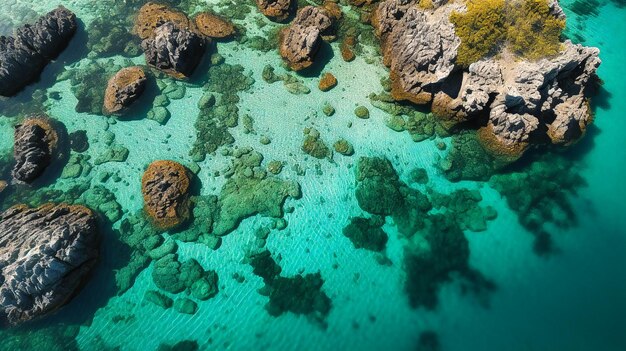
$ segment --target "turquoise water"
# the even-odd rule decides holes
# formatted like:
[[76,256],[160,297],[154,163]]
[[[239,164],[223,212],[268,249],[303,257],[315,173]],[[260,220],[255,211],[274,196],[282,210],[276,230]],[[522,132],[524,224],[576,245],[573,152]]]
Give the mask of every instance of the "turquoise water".
[[[324,319],[288,312],[276,317],[266,311],[268,297],[257,292],[265,285],[245,260],[246,252],[260,245],[254,234],[259,227],[271,227],[276,220],[259,214],[243,220],[234,232],[224,236],[217,251],[201,243],[177,241],[180,260],[194,258],[206,269],[215,269],[219,277],[219,294],[206,301],[198,301],[198,311],[192,316],[156,306],[145,299],[145,291],[156,289],[151,276],[154,263],[141,270],[129,290],[117,291],[112,274],[127,264],[118,245],[122,220],[142,210],[141,177],[146,166],[155,159],[173,159],[190,166],[195,162],[189,153],[196,139],[197,103],[204,93],[202,86],[209,79],[202,73],[185,85],[185,96],[169,101],[170,117],[163,126],[139,111],[121,120],[76,110],[77,100],[70,80],[57,80],[64,70],[82,71],[95,61],[108,65],[110,59],[122,66],[143,63],[143,56],[124,57],[87,53],[85,29],[98,17],[124,18],[127,14],[115,13],[114,1],[43,1],[11,0],[0,17],[2,34],[8,34],[11,28],[34,19],[61,3],[75,12],[84,24],[67,51],[43,73],[42,80],[11,100],[1,102],[4,117],[0,119],[0,154],[11,154],[13,126],[20,118],[9,110],[24,101],[18,112],[37,107],[64,124],[69,132],[85,129],[91,145],[85,153],[94,167],[89,175],[55,180],[47,189],[67,190],[76,185],[102,185],[112,192],[123,211],[122,219],[114,221],[104,233],[101,261],[89,283],[73,301],[55,314],[17,329],[0,331],[7,341],[0,348],[18,349],[151,350],[185,341],[196,342],[200,349],[257,350],[347,350],[416,349],[423,331],[435,332],[443,350],[626,350],[626,230],[625,205],[626,143],[621,131],[626,128],[625,111],[626,7],[618,1],[561,1],[568,16],[568,37],[601,49],[603,88],[595,102],[596,121],[585,138],[565,153],[549,155],[566,163],[565,173],[579,174],[587,185],[575,185],[577,196],[567,195],[577,223],[545,222],[557,249],[550,256],[533,253],[533,236],[520,224],[517,214],[490,182],[449,182],[434,165],[448,152],[437,147],[438,142],[450,143],[450,137],[414,142],[407,132],[398,133],[385,126],[386,113],[372,106],[368,94],[382,92],[380,80],[388,75],[374,47],[364,47],[354,62],[342,62],[338,43],[331,44],[334,55],[322,70],[332,72],[340,84],[328,93],[317,90],[318,77],[298,77],[311,92],[303,95],[290,95],[282,82],[268,83],[261,78],[264,67],[270,63],[279,74],[285,73],[276,50],[262,51],[236,40],[216,44],[227,65],[242,65],[242,74],[255,80],[249,89],[237,92],[240,124],[229,130],[239,148],[250,146],[264,155],[265,162],[276,159],[286,163],[279,177],[299,182],[303,197],[285,201],[287,228],[272,229],[265,244],[286,277],[319,272],[324,282],[321,290],[330,298],[332,307]],[[412,308],[405,292],[404,238],[390,217],[382,227],[390,236],[383,254],[356,248],[341,232],[352,217],[365,215],[356,200],[354,169],[360,156],[386,157],[404,182],[421,191],[428,187],[445,194],[464,188],[481,192],[480,207],[492,206],[498,213],[482,232],[464,231],[470,247],[469,265],[493,283],[496,288],[469,292],[463,279],[457,277],[439,287],[437,308]],[[238,13],[232,21],[246,29],[246,36],[268,36],[276,25],[264,20],[253,7],[243,4],[182,1],[177,5],[189,13],[209,8],[225,14]],[[355,156],[334,155],[333,161],[315,159],[301,152],[304,128],[315,127],[329,146],[342,137],[355,146]],[[221,149],[199,162],[200,195],[218,194],[227,179],[215,173],[224,170],[233,159]],[[123,162],[92,163],[110,147],[103,141],[114,133],[114,143],[127,147],[130,156]],[[424,167],[430,179],[426,186],[411,181],[411,170]],[[246,113],[253,118],[255,133],[246,133],[241,119]],[[356,106],[368,106],[370,119],[357,119],[353,112]],[[49,97],[39,108],[33,90],[40,89]],[[321,113],[326,102],[337,110],[330,118]],[[518,171],[533,175],[529,161],[520,165]],[[586,2],[595,12],[587,15],[579,10]],[[29,202],[33,194],[26,191],[16,198]],[[260,144],[261,136],[270,137],[271,144]],[[3,208],[15,204],[1,198]],[[112,175],[101,183],[105,173]]]

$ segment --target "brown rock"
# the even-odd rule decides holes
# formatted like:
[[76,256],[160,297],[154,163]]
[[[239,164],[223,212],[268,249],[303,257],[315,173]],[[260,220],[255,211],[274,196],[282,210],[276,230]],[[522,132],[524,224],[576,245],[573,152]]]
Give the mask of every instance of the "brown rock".
[[257,6],[262,13],[267,17],[274,21],[281,22],[286,20],[290,15],[293,8],[294,8],[292,0],[257,0],[256,2]]
[[105,92],[104,107],[105,112],[113,114],[119,113],[124,109],[130,106],[144,91],[147,80],[145,73],[141,67],[136,66],[125,68],[116,73],[108,82],[107,88]]
[[144,202],[144,208],[149,217],[157,228],[164,230],[172,229],[180,225],[188,219],[190,215],[190,206],[188,193],[191,181],[187,169],[177,162],[166,160],[159,160],[150,164],[144,173],[142,180],[142,191]]
[[[279,35],[279,51],[282,57],[292,70],[299,71],[312,65],[315,56],[320,46],[322,39],[327,40],[334,38],[334,24],[337,19],[335,13],[321,7],[306,6],[300,10],[291,25],[281,31]],[[328,5],[332,10],[334,6]]]
[[202,35],[212,38],[217,38],[219,39],[232,37],[236,31],[234,25],[228,21],[218,16],[208,12],[202,12],[195,17],[195,23],[198,30]]
[[184,13],[177,11],[171,9],[165,5],[148,2],[140,8],[133,30],[142,40],[149,38],[154,35],[154,30],[161,24],[165,22],[171,22],[181,28],[189,29],[193,31],[197,31],[194,22],[190,20]]
[[333,88],[337,85],[337,80],[335,76],[331,73],[325,73],[320,80],[319,84],[319,88],[320,90],[325,92]]
[[356,37],[352,35],[347,35],[341,43],[340,46],[340,50],[342,58],[345,62],[349,62],[353,60],[354,60],[355,57],[354,48],[356,44]]

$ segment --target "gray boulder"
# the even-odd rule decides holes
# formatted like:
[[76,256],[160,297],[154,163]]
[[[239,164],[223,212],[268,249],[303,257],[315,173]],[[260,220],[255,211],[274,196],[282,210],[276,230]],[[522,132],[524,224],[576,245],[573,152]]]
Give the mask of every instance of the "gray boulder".
[[98,255],[98,236],[95,214],[89,209],[82,206],[72,206],[65,204],[46,204],[35,209],[24,205],[15,206],[0,214],[0,325],[15,325],[48,314],[68,302],[78,291],[96,262]]

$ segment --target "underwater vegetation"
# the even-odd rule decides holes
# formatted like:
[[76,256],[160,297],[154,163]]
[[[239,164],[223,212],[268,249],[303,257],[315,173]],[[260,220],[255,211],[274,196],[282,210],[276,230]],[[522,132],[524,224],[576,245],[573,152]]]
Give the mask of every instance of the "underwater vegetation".
[[[599,63],[596,49],[560,42],[566,19],[546,0],[466,2],[468,11],[458,13],[450,3],[438,1],[292,1],[218,2],[212,5],[197,0],[102,2],[86,4],[76,14],[94,14],[79,22],[69,50],[42,70],[41,79],[9,99],[0,99],[0,111],[13,138],[0,153],[0,219],[0,224],[20,229],[8,219],[14,206],[36,208],[47,203],[89,208],[100,236],[101,256],[90,277],[66,294],[56,315],[34,316],[34,324],[0,331],[4,349],[116,349],[118,342],[96,334],[102,323],[131,331],[141,318],[158,316],[185,328],[210,312],[227,321],[229,313],[247,313],[265,326],[255,331],[259,346],[269,344],[262,334],[276,321],[292,323],[301,319],[329,333],[362,296],[346,296],[359,279],[367,282],[368,297],[377,297],[379,280],[387,282],[386,272],[399,272],[399,294],[414,311],[437,311],[444,285],[487,299],[498,284],[472,264],[471,239],[475,232],[487,232],[501,210],[482,197],[486,189],[499,192],[524,229],[535,236],[534,251],[541,256],[559,250],[552,233],[577,225],[572,197],[586,183],[571,160],[557,152],[582,138],[593,119],[589,102]],[[160,335],[149,342],[157,350],[203,350],[215,336],[194,340],[182,335],[164,342]],[[418,350],[442,350],[438,333],[420,328],[413,332]],[[68,323],[65,319],[86,294],[101,288],[101,297]],[[355,308],[352,327],[358,331],[362,315],[372,324],[376,313]],[[575,2],[571,9],[586,16],[598,15],[594,8]],[[231,331],[225,322],[210,327],[226,335]],[[500,74],[511,63],[515,78]],[[369,254],[373,262],[350,262]],[[512,61],[501,53],[511,51],[517,58]],[[75,228],[64,222],[61,232]]]

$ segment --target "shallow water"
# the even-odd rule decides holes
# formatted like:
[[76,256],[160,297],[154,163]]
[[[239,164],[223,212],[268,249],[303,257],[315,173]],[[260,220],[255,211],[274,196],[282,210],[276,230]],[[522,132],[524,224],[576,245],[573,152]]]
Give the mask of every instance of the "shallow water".
[[[595,101],[595,122],[585,138],[565,153],[550,156],[568,161],[568,172],[580,175],[588,185],[576,187],[577,195],[567,195],[577,221],[570,226],[546,222],[558,251],[544,257],[533,252],[533,237],[522,225],[504,197],[487,182],[449,182],[434,165],[447,153],[436,146],[440,141],[450,144],[449,138],[434,138],[415,143],[407,132],[398,133],[385,126],[386,113],[372,106],[368,94],[382,92],[380,80],[388,74],[374,50],[368,47],[352,63],[342,61],[337,42],[331,45],[333,54],[322,70],[336,75],[339,85],[328,93],[317,89],[318,77],[299,77],[310,90],[310,94],[290,95],[281,81],[270,84],[262,79],[263,68],[270,63],[279,74],[285,73],[276,50],[263,52],[236,41],[216,44],[227,65],[240,65],[255,82],[248,90],[238,92],[239,126],[229,129],[238,148],[249,146],[263,154],[265,162],[278,159],[286,163],[279,177],[298,181],[303,198],[286,200],[285,208],[293,207],[293,212],[283,214],[288,226],[283,230],[272,229],[265,245],[280,266],[284,277],[319,272],[324,281],[322,291],[331,299],[332,309],[322,321],[305,314],[284,313],[275,318],[265,308],[268,298],[257,291],[265,285],[245,260],[246,251],[258,244],[254,234],[257,228],[270,226],[274,219],[257,215],[243,220],[233,232],[225,236],[216,251],[200,243],[177,242],[180,260],[192,258],[219,275],[219,294],[206,301],[198,301],[198,311],[192,316],[146,302],[145,291],[156,289],[151,276],[154,263],[140,272],[131,288],[122,292],[115,287],[113,272],[126,264],[117,248],[119,219],[103,235],[102,258],[91,280],[72,302],[51,316],[16,329],[0,331],[11,349],[153,350],[184,341],[196,341],[200,349],[262,350],[415,350],[424,331],[435,332],[443,350],[626,350],[626,204],[625,200],[626,142],[621,131],[625,129],[626,91],[624,60],[626,53],[626,7],[619,1],[561,1],[568,19],[567,37],[600,48],[603,62],[598,73],[605,85]],[[155,159],[173,159],[190,166],[195,161],[188,155],[196,139],[197,101],[202,97],[206,74],[200,71],[186,86],[182,99],[172,99],[167,108],[171,116],[164,125],[145,118],[141,107],[124,120],[74,110],[77,102],[69,80],[55,81],[63,69],[82,69],[95,60],[104,63],[111,59],[121,66],[130,64],[118,53],[111,57],[88,56],[85,31],[95,18],[108,14],[114,18],[128,16],[114,12],[113,1],[9,0],[0,17],[0,33],[7,35],[14,26],[30,22],[61,3],[76,13],[84,24],[68,49],[44,71],[41,80],[10,100],[0,102],[0,155],[12,153],[13,125],[21,118],[7,109],[25,101],[20,113],[33,106],[64,123],[69,133],[85,129],[90,145],[86,153],[92,162],[107,150],[106,131],[115,134],[114,142],[129,149],[127,160],[94,165],[90,175],[56,180],[44,187],[66,191],[77,184],[102,185],[113,192],[125,218],[142,210],[141,177],[146,166]],[[482,196],[481,207],[493,206],[498,216],[481,232],[464,231],[470,247],[470,266],[496,285],[493,291],[468,292],[462,278],[441,285],[436,309],[412,308],[405,292],[404,238],[390,217],[382,228],[390,235],[384,254],[356,248],[341,232],[352,217],[365,215],[356,200],[354,169],[360,156],[388,157],[402,181],[422,191],[427,187],[446,194],[462,188],[479,190]],[[342,137],[354,145],[355,155],[348,157],[335,153],[332,161],[310,157],[300,150],[304,127],[315,127],[329,146]],[[227,179],[215,174],[230,164],[232,158],[219,150],[198,162],[200,195],[217,195]],[[246,35],[266,35],[274,26],[251,7],[245,18],[232,20],[247,30]],[[207,8],[223,10],[227,2],[197,0],[177,2],[188,13]],[[410,172],[416,168],[424,168],[430,177],[427,186],[411,183]],[[253,118],[255,134],[245,133],[241,119],[246,113]],[[38,108],[32,96],[34,89],[42,89],[49,98]],[[356,119],[353,110],[360,105],[369,107],[370,119]],[[322,113],[323,103],[329,103],[337,110],[329,118]],[[33,192],[25,190],[16,197],[30,201]],[[589,15],[580,10],[585,4],[596,10]],[[143,55],[129,58],[136,64],[143,64]],[[272,139],[267,146],[259,142],[262,135]],[[2,209],[15,204],[0,198]],[[116,175],[101,183],[102,173]],[[296,164],[307,172],[299,176]],[[243,283],[232,276],[243,276]]]

